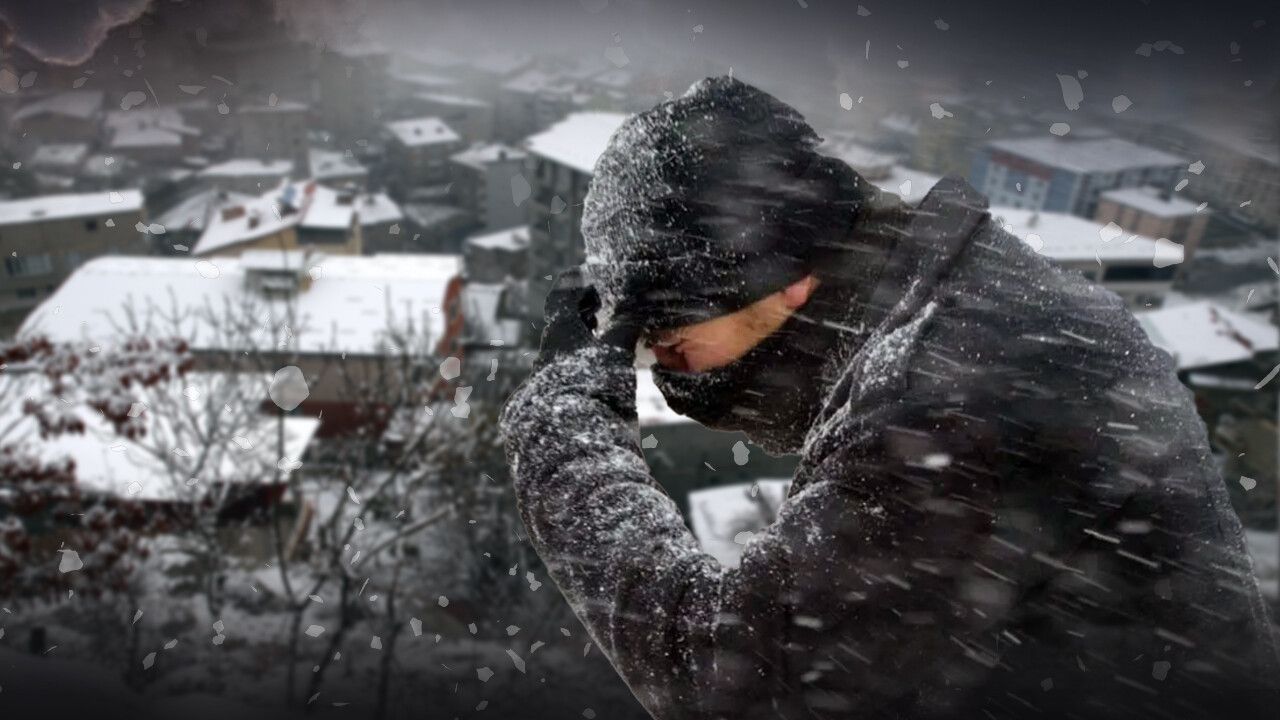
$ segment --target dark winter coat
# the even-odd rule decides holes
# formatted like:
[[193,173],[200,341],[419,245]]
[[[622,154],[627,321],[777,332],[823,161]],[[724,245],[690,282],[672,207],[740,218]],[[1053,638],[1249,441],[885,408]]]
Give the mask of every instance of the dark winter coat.
[[746,544],[739,569],[726,569],[700,550],[673,502],[650,476],[637,441],[633,370],[610,349],[592,346],[541,367],[511,399],[503,419],[519,503],[530,537],[581,620],[644,706],[657,718],[1086,717],[1274,717],[1275,708],[1248,708],[1278,676],[1276,645],[1237,519],[1210,455],[1204,427],[1168,356],[1152,346],[1117,296],[1051,264],[990,220],[981,197],[961,181],[945,179],[921,203],[879,280],[866,321],[875,329],[865,344],[844,349],[844,368],[808,436],[790,494],[775,524]]

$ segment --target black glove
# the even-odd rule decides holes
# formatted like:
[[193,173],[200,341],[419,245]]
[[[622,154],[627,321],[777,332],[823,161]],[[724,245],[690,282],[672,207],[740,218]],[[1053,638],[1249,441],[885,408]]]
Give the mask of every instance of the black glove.
[[546,299],[544,316],[545,322],[540,351],[534,367],[541,367],[560,357],[596,344],[615,352],[623,362],[632,361],[641,331],[639,326],[624,319],[611,323],[609,327],[598,339],[594,333],[596,326],[596,314],[602,306],[597,290],[585,282],[581,267],[575,266],[560,273]]

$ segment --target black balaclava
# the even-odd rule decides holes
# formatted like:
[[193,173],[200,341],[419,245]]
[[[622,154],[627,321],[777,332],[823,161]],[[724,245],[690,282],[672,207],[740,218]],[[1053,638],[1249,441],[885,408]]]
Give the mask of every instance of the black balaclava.
[[605,324],[626,322],[650,331],[690,325],[739,310],[813,273],[821,280],[813,299],[776,332],[731,365],[706,373],[674,373],[655,367],[655,380],[673,408],[711,427],[742,430],[772,452],[794,451],[827,386],[819,381],[837,346],[854,333],[859,298],[881,266],[892,240],[886,235],[854,232],[866,207],[880,197],[878,191],[844,163],[816,151],[821,140],[796,110],[760,90],[727,76],[698,81],[682,96],[629,119],[616,132],[595,167],[581,222],[587,253],[587,275],[600,293]]

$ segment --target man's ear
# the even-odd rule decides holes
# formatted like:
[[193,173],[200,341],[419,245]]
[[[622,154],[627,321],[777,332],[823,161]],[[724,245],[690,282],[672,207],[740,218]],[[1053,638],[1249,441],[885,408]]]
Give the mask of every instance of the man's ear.
[[782,291],[783,301],[788,309],[795,310],[803,306],[809,299],[818,284],[818,280],[814,275],[810,274],[790,285]]

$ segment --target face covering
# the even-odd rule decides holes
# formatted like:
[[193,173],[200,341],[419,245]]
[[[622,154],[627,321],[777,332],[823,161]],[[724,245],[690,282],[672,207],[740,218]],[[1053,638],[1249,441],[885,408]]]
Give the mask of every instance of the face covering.
[[741,430],[756,444],[773,454],[789,454],[799,450],[839,366],[837,348],[856,343],[857,329],[845,325],[822,322],[818,317],[834,317],[824,311],[823,302],[816,293],[805,310],[817,311],[816,316],[796,312],[777,330],[734,362],[722,367],[696,373],[672,371],[654,364],[652,370],[655,383],[672,409],[710,428],[729,431]]

